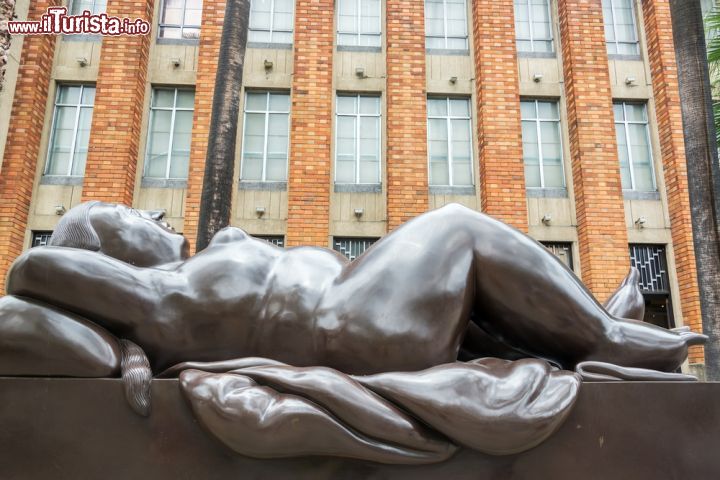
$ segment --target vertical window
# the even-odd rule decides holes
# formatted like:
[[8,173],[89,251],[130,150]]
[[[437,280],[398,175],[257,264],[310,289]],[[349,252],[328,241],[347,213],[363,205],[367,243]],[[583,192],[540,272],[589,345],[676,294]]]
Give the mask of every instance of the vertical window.
[[48,158],[45,175],[58,176],[83,176],[87,156],[95,92],[95,86],[73,85],[60,85],[58,89],[55,105],[53,123]]
[[554,52],[550,5],[550,0],[515,0],[514,4],[515,16],[515,23],[517,42],[517,50],[520,52],[527,52],[550,53]]
[[619,102],[614,104],[614,113],[623,190],[648,191],[656,191],[656,186],[653,168],[653,162],[649,137],[647,109],[646,104]]
[[361,46],[380,47],[381,43],[381,0],[338,0],[337,44],[345,46]]
[[666,328],[671,328],[675,327],[672,312],[672,305],[670,293],[670,287],[665,245],[634,244],[629,246],[631,265],[640,271],[640,287],[646,304],[644,321]]
[[608,54],[613,55],[639,55],[639,47],[634,8],[634,0],[602,0]]
[[563,262],[570,270],[574,270],[574,266],[572,254],[572,243],[566,242],[541,242],[546,248]]
[[555,101],[523,100],[521,104],[523,151],[525,170],[526,186],[530,188],[561,188],[565,186],[563,170],[563,160],[560,127],[559,103]]
[[294,8],[294,0],[252,0],[249,23],[248,41],[261,43],[292,44]]
[[282,235],[253,235],[253,237],[262,240],[264,240],[271,244],[281,248],[285,248],[285,237]]
[[70,5],[68,10],[70,15],[81,15],[85,10],[89,11],[93,14],[97,15],[106,12],[107,0],[71,0]]
[[159,37],[173,39],[199,39],[202,13],[202,0],[163,0],[159,26]]
[[378,238],[354,238],[336,237],[333,241],[333,246],[334,250],[346,256],[351,262],[362,254],[376,242],[377,242]]
[[472,173],[472,155],[470,109],[470,99],[452,98],[428,98],[428,145],[430,185],[437,186],[469,186],[473,184]]
[[241,177],[242,181],[286,181],[287,175],[290,95],[286,93],[254,92],[247,92],[245,101]]
[[425,9],[426,49],[449,49],[468,50],[467,8],[465,0],[425,0]]
[[336,103],[336,152],[335,179],[336,183],[380,184],[380,97],[363,95],[338,95]]
[[189,90],[162,88],[154,88],[152,95],[147,150],[145,164],[145,177],[161,179],[186,179],[188,174],[193,117],[194,99],[194,91]]
[[32,237],[31,248],[42,246],[47,246],[49,243],[52,236],[53,231],[32,231]]

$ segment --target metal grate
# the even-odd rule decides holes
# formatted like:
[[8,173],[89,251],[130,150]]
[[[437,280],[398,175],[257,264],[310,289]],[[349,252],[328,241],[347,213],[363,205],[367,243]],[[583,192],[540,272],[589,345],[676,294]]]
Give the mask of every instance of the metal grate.
[[264,240],[278,247],[283,248],[285,247],[285,237],[281,235],[255,235],[252,237],[259,239]]
[[333,249],[346,256],[351,261],[357,258],[378,240],[377,238],[335,238],[333,242]]
[[666,256],[665,247],[658,245],[630,245],[630,253],[631,265],[639,270],[641,275],[640,283],[640,287],[644,292],[661,293],[669,293],[670,289]]
[[32,242],[31,247],[46,246],[49,244],[53,231],[33,231],[32,234]]
[[563,262],[567,266],[572,270],[574,269],[574,266],[572,254],[572,243],[560,242],[542,242],[543,245]]

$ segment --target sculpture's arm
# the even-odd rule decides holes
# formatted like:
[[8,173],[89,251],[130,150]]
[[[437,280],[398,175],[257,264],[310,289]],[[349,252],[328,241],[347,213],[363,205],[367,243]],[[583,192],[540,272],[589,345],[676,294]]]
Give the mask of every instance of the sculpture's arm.
[[39,247],[26,252],[16,260],[8,275],[7,293],[39,300],[93,320],[115,333],[122,333],[134,330],[148,318],[152,318],[161,297],[159,290],[165,284],[161,278],[169,273],[159,270],[137,268],[115,259],[98,253],[77,249],[57,247]]

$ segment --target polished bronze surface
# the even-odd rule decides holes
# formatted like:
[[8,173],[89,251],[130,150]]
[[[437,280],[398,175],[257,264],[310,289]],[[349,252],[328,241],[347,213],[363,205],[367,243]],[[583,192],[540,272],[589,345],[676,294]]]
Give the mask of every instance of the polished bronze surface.
[[700,383],[689,384],[620,382],[583,384],[576,403],[560,429],[536,448],[516,455],[490,456],[463,448],[445,462],[427,465],[392,465],[332,457],[315,457],[257,460],[232,452],[203,430],[179,390],[178,380],[156,380],[152,381],[153,411],[149,419],[135,415],[124,401],[122,382],[110,379],[68,379],[0,378],[0,478],[7,480],[151,479],[158,480],[234,480],[238,479],[345,480],[385,479],[402,480],[604,480],[715,479],[720,468],[720,384]]
[[641,317],[643,306],[635,269],[603,307],[566,266],[536,241],[495,219],[455,204],[422,215],[393,231],[351,263],[332,250],[308,247],[280,249],[232,227],[219,232],[205,251],[187,259],[187,242],[162,220],[163,212],[143,212],[119,205],[90,202],[70,210],[62,219],[48,247],[34,248],[19,257],[8,274],[8,296],[0,300],[0,376],[116,376],[121,372],[126,399],[134,411],[151,419],[151,372],[180,377],[182,390],[201,424],[228,447],[244,455],[265,458],[304,456],[338,456],[392,464],[428,464],[446,461],[461,447],[488,454],[509,455],[536,447],[560,426],[575,401],[581,380],[687,380],[693,377],[673,373],[687,357],[687,346],[703,342],[705,337],[682,329],[670,331],[634,320]]

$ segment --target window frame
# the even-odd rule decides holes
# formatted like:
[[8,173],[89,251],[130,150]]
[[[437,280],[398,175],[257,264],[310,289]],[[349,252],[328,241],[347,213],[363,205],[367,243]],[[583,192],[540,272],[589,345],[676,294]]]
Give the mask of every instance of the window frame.
[[[448,174],[448,185],[442,185],[429,183],[430,187],[475,187],[475,178],[473,138],[472,108],[471,97],[455,96],[442,96],[432,95],[427,97],[427,103],[431,100],[446,100],[447,104],[447,116],[434,116],[429,113],[431,109],[427,108],[427,117],[426,122],[428,149],[428,159],[427,163],[428,171],[428,179],[430,182],[431,170],[431,157],[429,145],[430,137],[430,119],[445,119],[446,123],[448,160],[447,162]],[[452,146],[453,140],[452,120],[467,120],[470,128],[470,177],[471,183],[466,185],[455,185],[453,175],[453,150]],[[469,116],[465,117],[451,115],[450,100],[467,100]]]
[[[105,8],[101,11],[96,11],[98,0],[92,0],[92,8],[90,11],[91,14],[96,15],[107,12],[107,0],[105,0]],[[83,12],[72,13],[74,5],[77,0],[69,0],[68,5],[68,15],[79,15],[83,13]]]
[[[635,0],[629,0],[633,26],[634,42],[620,41],[617,38],[617,30],[615,0],[602,0],[604,1],[610,2],[612,21],[612,27],[615,39],[614,41],[608,41],[607,35],[605,39],[607,52],[610,57],[624,56],[637,57],[641,55],[639,28],[636,10],[637,6]],[[618,48],[619,44],[630,45],[635,45],[635,53],[619,53]],[[615,44],[615,53],[609,53],[609,44]],[[606,19],[604,19],[603,26],[607,27]]]
[[[286,91],[264,90],[246,90],[243,105],[243,125],[242,134],[240,173],[240,182],[279,183],[287,182],[289,172],[290,146],[290,133],[291,129],[290,118],[290,114],[292,106],[292,101],[290,92]],[[285,180],[267,180],[267,165],[268,149],[269,127],[270,114],[288,114],[288,146],[286,156]],[[264,134],[263,153],[262,172],[261,179],[243,179],[243,170],[245,159],[245,141],[247,126],[247,113],[264,113]],[[266,110],[262,111],[252,110],[248,111],[247,104],[247,99],[249,94],[257,94],[262,92],[266,97]],[[287,111],[280,111],[270,110],[270,94],[282,94],[288,96],[288,107]]]
[[[573,248],[574,246],[572,241],[541,241],[540,243],[551,253],[568,267],[571,271],[575,271],[575,260],[573,256]],[[561,249],[566,256],[568,262],[564,262],[558,253]]]
[[[182,177],[170,177],[170,173],[172,164],[172,149],[174,141],[176,118],[177,111],[186,111],[193,112],[194,118],[194,100],[193,103],[193,108],[183,107],[177,107],[177,97],[179,91],[193,92],[193,98],[195,95],[195,90],[191,88],[175,87],[164,87],[152,87],[150,102],[150,111],[148,123],[143,173],[143,179],[158,180],[187,180],[188,176]],[[154,177],[148,176],[147,172],[149,164],[148,160],[150,156],[150,149],[152,133],[151,129],[154,116],[154,112],[159,110],[162,111],[171,111],[171,118],[165,175],[162,177]],[[160,90],[173,91],[173,105],[171,108],[165,107],[156,107],[152,105],[157,91]]]
[[[30,248],[42,247],[43,246],[48,246],[50,241],[52,237],[53,231],[51,230],[32,230],[31,235]],[[42,241],[43,237],[47,238],[45,242]],[[39,240],[38,244],[36,246],[36,240]]]
[[537,41],[550,42],[551,47],[551,51],[535,51],[535,41],[533,34],[533,27],[532,0],[527,0],[527,8],[530,38],[521,38],[517,33],[517,27],[516,30],[516,43],[522,41],[530,42],[531,49],[528,51],[520,49],[516,47],[519,54],[539,54],[556,55],[556,45],[554,27],[554,21],[552,5],[552,0],[543,0],[547,2],[548,17],[550,21],[550,37],[542,40],[538,39]]
[[[454,50],[469,51],[469,42],[470,32],[468,10],[468,0],[463,0],[463,8],[465,19],[465,36],[460,36],[448,35],[448,25],[447,0],[442,0],[443,6],[443,36],[435,35],[428,35],[426,29],[425,36],[426,50]],[[448,47],[448,38],[459,39],[464,39],[465,43],[464,48],[452,48]],[[442,38],[444,45],[442,48],[432,47],[427,46],[427,38]],[[423,2],[426,10],[427,7],[427,0]],[[426,12],[423,13],[426,17]]]
[[[382,33],[383,0],[378,0],[379,4],[379,12],[376,32],[368,33],[369,32],[361,33],[361,21],[362,17],[361,13],[362,3],[369,0],[337,0],[336,45],[340,47],[353,47],[382,48]],[[356,9],[355,24],[356,32],[341,31],[339,19],[340,19],[340,6],[343,1],[351,1],[356,3]],[[357,39],[357,43],[354,45],[345,44],[340,42],[341,35],[355,35]],[[360,39],[364,37],[378,38],[378,45],[361,45]]]
[[[84,178],[84,171],[82,175],[72,175],[73,167],[74,167],[80,116],[82,108],[91,108],[94,116],[94,100],[92,105],[82,104],[85,88],[89,87],[96,89],[96,84],[78,83],[59,83],[56,88],[50,134],[46,157],[45,166],[43,173],[43,177]],[[58,107],[76,107],[72,142],[70,152],[70,158],[68,162],[68,173],[64,175],[60,174],[53,174],[49,173],[52,157],[54,143],[56,135],[56,127]],[[80,87],[79,100],[78,104],[60,104],[59,100],[61,92],[64,87]],[[93,99],[96,97],[94,93]]]
[[[535,123],[537,139],[538,139],[538,151],[540,174],[540,187],[526,186],[527,189],[567,189],[567,183],[565,165],[565,156],[563,140],[561,104],[559,100],[551,99],[523,98],[520,102],[533,102],[535,107],[535,118],[531,119],[523,118],[521,112],[521,124],[526,121]],[[549,187],[545,186],[544,157],[543,152],[541,127],[543,123],[556,123],[558,130],[558,138],[560,142],[560,158],[562,185],[558,187]],[[557,120],[540,118],[539,107],[539,102],[548,103],[555,103],[558,108],[558,116]],[[525,157],[523,153],[523,166],[525,166]],[[524,138],[522,141],[524,146]]]
[[[382,180],[382,98],[381,94],[355,93],[336,93],[335,104],[334,170],[333,181],[335,185],[382,185]],[[377,127],[377,155],[378,159],[377,166],[377,182],[369,183],[360,183],[360,117],[378,118]],[[355,161],[355,169],[354,182],[338,182],[337,178],[338,168],[338,136],[339,132],[338,123],[341,116],[355,118]],[[339,97],[353,98],[355,101],[357,114],[339,114],[337,108]],[[378,114],[364,114],[360,113],[360,97],[374,98],[378,100]]]
[[[275,12],[275,0],[271,0],[269,25],[268,29],[251,28],[252,23],[250,20],[252,13],[252,0],[251,1],[250,9],[248,17],[248,37],[247,39],[248,43],[255,43],[277,45],[293,45],[293,39],[290,43],[284,42],[273,41],[273,33],[278,32],[285,33],[289,33],[292,39],[294,37],[294,25],[296,10],[296,4],[295,0],[292,1],[292,25],[289,30],[273,29]],[[259,42],[256,40],[251,40],[250,37],[252,31],[265,32],[269,33],[269,41],[265,42]]]
[[[161,0],[160,10],[160,14],[158,18],[158,29],[157,38],[161,40],[172,41],[185,41],[198,42],[202,27],[202,7],[201,10],[201,14],[200,23],[197,25],[185,25],[184,20],[187,7],[187,0],[183,0],[183,24],[174,24],[162,23],[164,16],[167,0]],[[180,38],[167,37],[163,36],[162,35],[163,28],[169,28],[178,28],[180,31]],[[198,38],[185,38],[183,35],[185,28],[198,29]],[[205,0],[203,0],[203,8],[204,4]]]
[[[653,193],[658,192],[657,180],[654,162],[655,158],[652,141],[650,134],[650,117],[647,101],[635,101],[615,100],[612,105],[622,105],[623,109],[623,122],[618,122],[614,117],[614,124],[622,123],[626,138],[626,142],[631,184],[631,188],[627,189],[622,187],[623,192],[648,192]],[[630,147],[630,131],[629,124],[644,125],[646,140],[650,157],[650,170],[653,190],[638,190],[636,186],[634,166],[632,151]],[[635,121],[629,121],[626,109],[626,105],[643,105],[645,112],[645,116],[647,120],[643,122]],[[618,157],[618,165],[620,168],[620,160]],[[619,146],[616,137],[616,144]]]
[[[381,239],[378,237],[366,237],[344,236],[334,236],[332,239],[332,249],[336,252],[344,256],[350,262],[354,261],[361,256],[376,243]],[[350,255],[347,255],[341,248],[340,242],[349,242],[351,247],[352,242],[362,242],[363,251],[351,259],[352,253],[352,247],[350,250]]]

